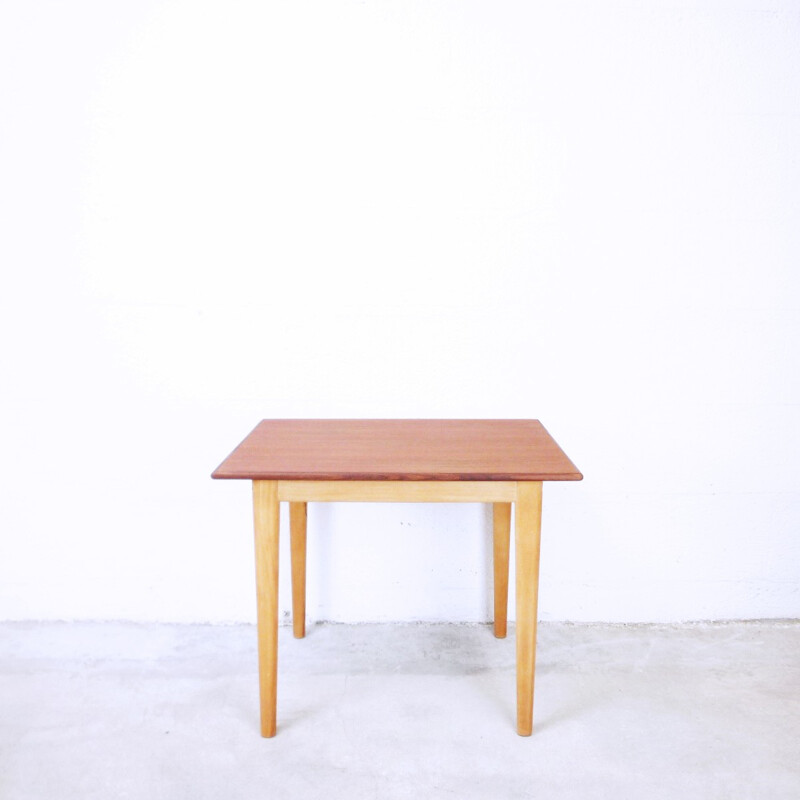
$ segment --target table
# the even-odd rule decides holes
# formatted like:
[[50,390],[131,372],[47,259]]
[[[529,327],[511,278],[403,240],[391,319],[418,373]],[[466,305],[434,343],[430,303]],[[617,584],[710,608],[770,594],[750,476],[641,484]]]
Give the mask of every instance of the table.
[[510,536],[512,503],[515,514],[517,731],[523,737],[532,733],[542,493],[542,481],[581,480],[583,476],[537,420],[262,420],[213,473],[213,479],[251,479],[253,487],[261,728],[263,737],[274,737],[276,730],[278,601],[279,510],[281,501],[289,502],[293,628],[295,638],[305,636],[307,502],[492,502],[493,506],[494,633],[499,639],[506,636]]

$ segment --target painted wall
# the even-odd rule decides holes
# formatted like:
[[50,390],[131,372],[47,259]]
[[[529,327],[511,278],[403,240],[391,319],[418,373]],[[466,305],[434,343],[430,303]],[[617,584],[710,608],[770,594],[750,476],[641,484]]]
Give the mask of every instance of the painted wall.
[[[0,492],[0,619],[253,620],[254,606],[250,496],[247,483],[211,482],[209,473],[261,417],[538,417],[587,476],[582,484],[546,485],[540,612],[544,619],[636,621],[800,616],[800,158],[800,16],[795,2],[661,2],[636,5],[601,2],[188,2],[6,0],[0,7],[0,227],[2,360]],[[309,615],[312,620],[484,620],[491,614],[490,512],[481,506],[337,506],[309,509]],[[283,606],[289,609],[288,565],[283,563]]]

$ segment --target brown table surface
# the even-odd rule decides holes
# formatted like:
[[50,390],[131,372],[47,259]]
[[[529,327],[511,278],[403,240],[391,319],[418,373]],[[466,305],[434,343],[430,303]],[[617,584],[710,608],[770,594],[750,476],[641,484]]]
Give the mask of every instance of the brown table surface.
[[212,474],[213,479],[294,480],[516,481],[582,480],[581,474],[538,420],[262,420]]

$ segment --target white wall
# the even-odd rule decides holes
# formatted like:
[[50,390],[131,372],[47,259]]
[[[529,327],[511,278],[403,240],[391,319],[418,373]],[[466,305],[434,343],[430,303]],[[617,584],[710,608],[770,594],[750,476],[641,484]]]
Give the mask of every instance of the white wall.
[[[249,484],[211,481],[208,474],[261,417],[538,417],[586,474],[584,483],[546,485],[540,611],[544,619],[633,621],[800,616],[800,405],[800,47],[800,16],[794,2],[529,3],[525,2],[219,2],[6,0],[0,7],[0,226],[2,377],[0,619],[252,620],[254,601]],[[490,516],[483,506],[312,506],[309,539],[309,611],[311,619],[488,619],[490,612]],[[288,572],[284,564],[283,605],[289,609]]]

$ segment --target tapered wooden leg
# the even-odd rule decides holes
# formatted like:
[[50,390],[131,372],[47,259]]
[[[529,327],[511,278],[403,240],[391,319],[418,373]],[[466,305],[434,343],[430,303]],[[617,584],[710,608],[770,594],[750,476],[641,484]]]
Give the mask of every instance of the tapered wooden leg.
[[292,502],[289,504],[290,510],[291,567],[292,573],[292,593],[293,633],[295,638],[303,638],[305,634],[306,558],[307,502]]
[[515,526],[516,589],[516,644],[517,666],[517,729],[520,736],[529,736],[532,731],[537,614],[542,495],[542,482],[518,482],[517,487]]
[[505,638],[507,633],[507,617],[510,537],[511,509],[511,503],[493,503],[493,556],[494,578],[494,635],[499,638]]
[[279,509],[277,481],[253,480],[257,605],[259,669],[261,716],[261,732],[263,737],[273,737],[276,731],[278,615]]

